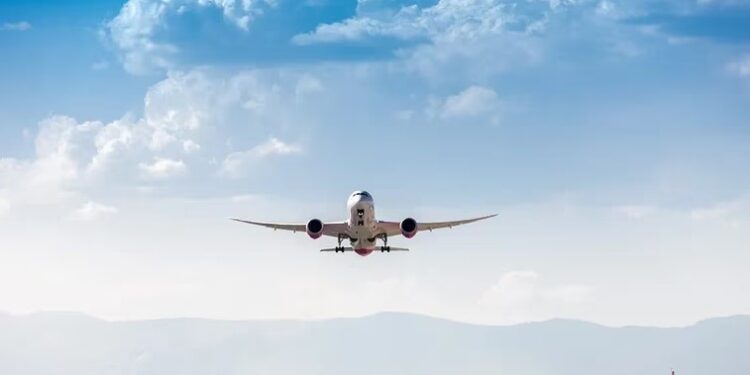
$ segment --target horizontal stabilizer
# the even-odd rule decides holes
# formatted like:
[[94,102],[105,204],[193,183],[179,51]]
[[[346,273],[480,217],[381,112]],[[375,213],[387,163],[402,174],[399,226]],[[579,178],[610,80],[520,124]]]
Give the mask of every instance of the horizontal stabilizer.
[[[395,251],[409,251],[409,249],[405,248],[385,246],[379,246],[374,248],[374,251],[386,252]],[[339,247],[337,248],[326,248],[319,250],[322,252],[347,252],[356,251],[351,247]]]
[[409,251],[409,249],[408,248],[404,248],[387,246],[381,246],[374,249],[377,251],[385,252],[396,251]]
[[337,248],[326,248],[319,250],[322,252],[340,252],[353,251],[355,250],[351,247],[341,247]]

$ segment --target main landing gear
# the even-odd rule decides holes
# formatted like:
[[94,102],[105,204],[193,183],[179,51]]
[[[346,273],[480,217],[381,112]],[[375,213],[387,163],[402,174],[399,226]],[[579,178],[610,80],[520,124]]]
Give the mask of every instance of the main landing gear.
[[[321,252],[343,252],[354,251],[361,255],[366,255],[373,251],[387,252],[396,251],[407,251],[410,249],[398,247],[392,247],[387,244],[387,234],[382,234],[375,238],[382,238],[384,243],[383,246],[376,246],[373,248],[365,248],[358,251],[352,247],[343,247],[342,242],[346,239],[352,239],[346,234],[341,234],[337,235],[338,246],[331,248],[320,249]],[[371,243],[373,240],[370,240]]]
[[344,236],[341,235],[343,234],[338,234],[337,237],[338,242],[338,246],[334,248],[334,252],[338,253],[339,252],[345,252],[345,248],[342,245],[343,239],[344,241]]
[[391,247],[387,245],[388,238],[387,234],[384,233],[382,236],[384,244],[384,245],[380,247],[381,252],[389,252],[391,251]]

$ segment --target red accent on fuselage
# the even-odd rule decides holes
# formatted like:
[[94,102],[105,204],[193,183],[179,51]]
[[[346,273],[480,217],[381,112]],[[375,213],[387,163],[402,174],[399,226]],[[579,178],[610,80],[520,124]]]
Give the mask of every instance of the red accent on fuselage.
[[354,250],[358,255],[362,256],[366,256],[372,253],[374,249],[370,248],[358,248]]

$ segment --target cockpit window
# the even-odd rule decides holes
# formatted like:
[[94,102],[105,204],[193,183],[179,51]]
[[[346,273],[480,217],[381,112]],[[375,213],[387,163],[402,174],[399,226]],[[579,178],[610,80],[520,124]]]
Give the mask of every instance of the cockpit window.
[[371,196],[368,192],[364,191],[354,192],[353,196],[362,196],[370,198],[372,198]]

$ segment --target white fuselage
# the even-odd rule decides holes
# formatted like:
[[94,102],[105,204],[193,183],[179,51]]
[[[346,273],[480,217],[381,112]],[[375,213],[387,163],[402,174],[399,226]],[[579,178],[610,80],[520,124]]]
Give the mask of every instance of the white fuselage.
[[349,212],[348,228],[351,245],[359,255],[366,255],[372,252],[376,245],[376,241],[379,234],[378,224],[375,218],[374,203],[372,196],[368,193],[364,191],[358,191],[349,196],[347,203],[347,208]]

